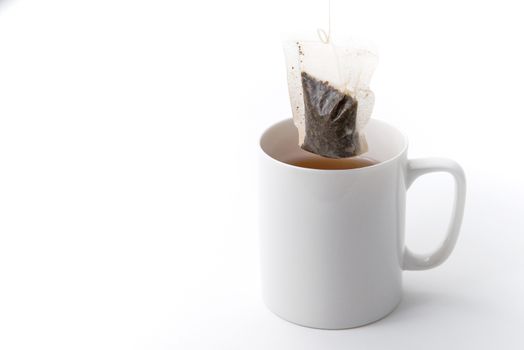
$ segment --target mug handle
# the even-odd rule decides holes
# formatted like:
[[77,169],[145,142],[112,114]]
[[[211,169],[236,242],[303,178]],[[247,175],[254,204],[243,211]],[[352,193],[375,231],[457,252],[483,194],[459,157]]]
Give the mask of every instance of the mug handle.
[[447,234],[444,240],[438,248],[433,252],[429,254],[418,254],[414,253],[405,246],[403,258],[403,270],[424,270],[436,267],[445,261],[449,256],[453,250],[457,240],[462,221],[465,203],[466,189],[466,181],[464,172],[461,166],[454,161],[447,159],[439,158],[409,159],[407,163],[406,180],[406,191],[410,187],[415,180],[422,175],[435,172],[447,172],[453,176],[455,183],[455,187],[454,206]]

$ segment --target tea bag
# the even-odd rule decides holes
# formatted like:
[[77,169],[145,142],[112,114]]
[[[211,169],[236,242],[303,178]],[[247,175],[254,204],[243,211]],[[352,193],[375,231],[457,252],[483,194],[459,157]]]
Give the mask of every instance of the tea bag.
[[350,46],[336,46],[331,43],[308,41],[290,41],[284,43],[288,78],[288,84],[294,122],[299,131],[299,145],[305,150],[329,158],[344,158],[358,155],[367,151],[367,145],[362,131],[372,113],[374,102],[374,94],[369,88],[370,80],[378,62],[378,57],[370,51]]

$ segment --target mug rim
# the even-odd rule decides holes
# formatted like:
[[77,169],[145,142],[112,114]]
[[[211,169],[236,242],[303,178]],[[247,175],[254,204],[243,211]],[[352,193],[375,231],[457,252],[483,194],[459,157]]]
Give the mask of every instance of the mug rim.
[[372,165],[359,168],[347,169],[321,169],[301,167],[284,162],[273,157],[267,153],[262,145],[263,139],[272,128],[290,121],[294,124],[293,119],[291,118],[285,118],[271,125],[264,130],[259,138],[259,151],[267,158],[277,163],[294,169],[315,172],[326,172],[330,173],[337,172],[354,172],[365,171],[369,169],[378,168],[383,165],[385,165],[395,161],[407,152],[409,141],[406,134],[394,126],[380,119],[372,118],[370,121],[383,124],[393,129],[400,134],[404,142],[402,149],[398,153],[384,161],[382,161]]

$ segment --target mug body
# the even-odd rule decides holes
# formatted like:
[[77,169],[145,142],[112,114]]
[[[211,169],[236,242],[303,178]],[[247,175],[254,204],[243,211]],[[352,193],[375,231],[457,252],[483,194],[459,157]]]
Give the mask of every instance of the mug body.
[[285,120],[269,128],[260,139],[260,229],[262,284],[264,300],[269,309],[279,316],[291,322],[310,327],[328,329],[339,329],[356,327],[378,320],[391,312],[401,300],[402,257],[404,244],[405,194],[406,190],[405,179],[407,140],[398,130],[381,121],[371,120],[365,131],[370,150],[365,156],[378,160],[378,164],[362,168],[343,170],[322,170],[297,167],[286,163],[304,151],[297,145],[298,135],[292,120]]

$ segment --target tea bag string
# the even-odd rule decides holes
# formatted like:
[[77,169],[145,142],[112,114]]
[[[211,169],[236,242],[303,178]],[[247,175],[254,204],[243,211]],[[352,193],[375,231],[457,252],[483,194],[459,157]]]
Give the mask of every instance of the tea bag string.
[[321,41],[326,44],[330,43],[331,27],[331,0],[328,0],[328,30],[327,34],[324,29],[318,28],[317,31],[320,41]]
[[[328,32],[320,28],[317,29],[317,33],[321,42],[328,44],[332,52],[336,62],[336,67],[339,81],[342,81],[342,77],[341,75],[339,58],[333,45],[331,42],[331,0],[328,0]],[[344,86],[344,94],[349,92],[348,86]]]

